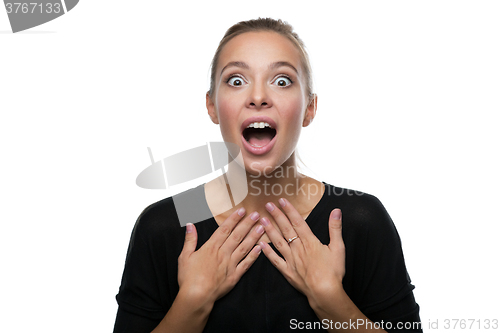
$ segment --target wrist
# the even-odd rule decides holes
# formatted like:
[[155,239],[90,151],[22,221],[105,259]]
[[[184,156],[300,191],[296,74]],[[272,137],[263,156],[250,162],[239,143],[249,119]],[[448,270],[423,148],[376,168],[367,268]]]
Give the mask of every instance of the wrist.
[[195,293],[191,290],[181,288],[176,296],[175,300],[165,316],[158,326],[153,331],[154,333],[158,332],[201,332],[205,326],[213,306],[213,303],[199,298],[199,294]]
[[331,313],[337,307],[339,307],[346,302],[346,298],[349,299],[343,288],[342,284],[339,285],[331,284],[320,288],[315,288],[308,297],[308,300],[311,307],[316,313],[321,312],[327,312]]
[[209,314],[213,308],[214,302],[207,295],[203,294],[192,288],[181,288],[176,298],[180,302],[191,312],[202,314]]

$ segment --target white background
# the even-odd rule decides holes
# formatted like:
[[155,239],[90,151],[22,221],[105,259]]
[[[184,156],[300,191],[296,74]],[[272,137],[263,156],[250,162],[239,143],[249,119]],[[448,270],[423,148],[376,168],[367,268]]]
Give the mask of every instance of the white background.
[[314,176],[328,183],[374,194],[383,202],[398,228],[424,327],[437,319],[442,329],[445,319],[500,319],[498,308],[499,200],[498,124],[500,77],[500,2],[492,1],[335,1],[330,5],[317,1],[187,2],[159,1],[82,1],[69,13],[53,21],[22,33],[12,34],[6,12],[0,9],[0,135],[1,145],[0,332],[112,332],[117,306],[114,298],[118,290],[130,234],[137,217],[148,204],[173,194],[173,189],[161,191],[146,190],[135,186],[135,177],[151,163],[146,147],[152,147],[156,160],[221,138],[217,127],[207,118],[205,103],[211,58],[226,29],[238,21],[261,17],[281,18],[291,23],[307,45],[314,71],[315,91],[319,95],[317,119],[302,134],[298,151]]

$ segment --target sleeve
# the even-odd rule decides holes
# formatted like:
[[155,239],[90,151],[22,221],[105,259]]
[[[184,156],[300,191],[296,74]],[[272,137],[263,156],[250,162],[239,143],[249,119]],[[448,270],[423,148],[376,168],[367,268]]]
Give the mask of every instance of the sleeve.
[[361,273],[360,309],[371,321],[384,324],[383,328],[390,332],[422,332],[419,314],[419,307],[414,298],[413,291],[414,287],[408,274],[404,259],[400,237],[392,220],[379,199],[371,195],[365,194],[365,204],[357,209],[356,213],[363,227],[364,235],[359,239],[364,241],[363,251],[364,263]]
[[[133,333],[151,332],[161,321],[167,312],[171,304],[172,295],[178,287],[175,270],[168,274],[168,267],[166,250],[165,221],[164,213],[153,212],[147,208],[138,219],[133,229],[128,249],[120,287],[116,298],[118,305],[118,309],[113,333],[118,333],[135,332]],[[176,270],[177,261],[176,259],[174,265]],[[176,281],[171,281],[173,277]]]

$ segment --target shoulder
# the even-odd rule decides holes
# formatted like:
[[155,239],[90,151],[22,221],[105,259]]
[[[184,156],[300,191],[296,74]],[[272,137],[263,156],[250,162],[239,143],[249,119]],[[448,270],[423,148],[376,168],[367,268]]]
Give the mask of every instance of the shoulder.
[[133,232],[142,235],[148,235],[162,233],[168,230],[176,227],[180,227],[172,197],[168,197],[152,204],[146,207],[141,213],[137,219]]
[[[184,240],[185,227],[188,222],[193,223],[207,221],[211,216],[210,211],[207,206],[204,191],[203,185],[198,186],[164,199],[150,205],[144,209],[138,218],[133,231],[133,236],[135,235],[146,241],[153,239],[166,239],[170,242],[174,241],[176,242],[180,239]],[[200,223],[196,226],[202,228],[206,227],[204,223]],[[203,236],[204,232],[199,230],[199,236]]]
[[146,207],[141,213],[137,219],[131,234],[127,257],[130,262],[130,256],[138,256],[138,258],[143,258],[154,253],[158,254],[164,252],[165,244],[172,244],[181,243],[181,238],[184,234],[177,220],[173,203],[172,196],[154,203]]
[[185,228],[185,224],[180,223],[179,214],[180,202],[188,201],[188,198],[199,197],[203,188],[200,184],[200,186],[193,188],[156,202],[146,207],[139,216],[134,227],[133,233],[138,235],[141,237],[148,237],[183,232]]
[[325,187],[325,194],[327,205],[333,208],[340,208],[342,211],[342,217],[344,222],[348,222],[362,228],[367,229],[392,228],[393,224],[391,219],[387,211],[382,203],[375,195],[351,189],[344,188],[326,184]]

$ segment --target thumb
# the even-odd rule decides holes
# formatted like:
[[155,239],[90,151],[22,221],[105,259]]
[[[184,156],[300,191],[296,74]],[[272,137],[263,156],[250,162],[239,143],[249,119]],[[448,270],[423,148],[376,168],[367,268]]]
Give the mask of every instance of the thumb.
[[197,242],[197,232],[195,226],[191,223],[187,223],[186,228],[185,240],[183,248],[181,254],[186,254],[188,255],[194,252],[196,248]]
[[329,218],[330,245],[335,244],[342,244],[343,247],[342,228],[342,214],[340,209],[338,208],[337,208],[333,210],[332,211]]

